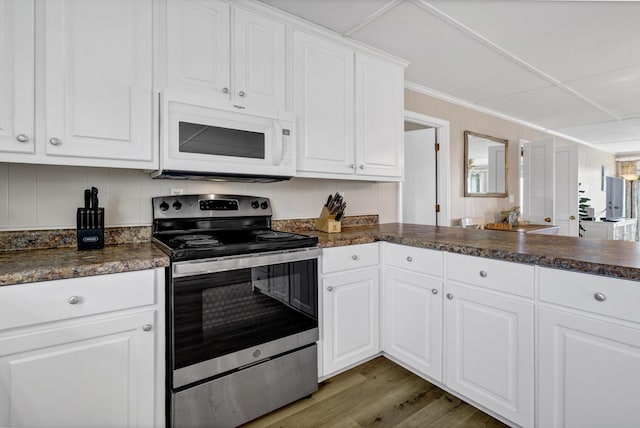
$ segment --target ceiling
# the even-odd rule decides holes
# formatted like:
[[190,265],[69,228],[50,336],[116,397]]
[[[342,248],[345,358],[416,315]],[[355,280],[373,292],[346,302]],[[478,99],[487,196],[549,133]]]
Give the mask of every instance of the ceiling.
[[265,3],[411,62],[405,73],[406,81],[432,94],[454,102],[528,123],[611,153],[624,154],[640,152],[640,2],[559,1],[411,0],[260,0]]

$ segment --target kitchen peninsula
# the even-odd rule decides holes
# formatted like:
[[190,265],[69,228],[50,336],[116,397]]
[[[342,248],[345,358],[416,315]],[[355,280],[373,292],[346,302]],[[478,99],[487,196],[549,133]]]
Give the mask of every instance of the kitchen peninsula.
[[[637,386],[640,369],[640,318],[635,303],[640,297],[640,244],[629,242],[596,241],[561,236],[401,224],[386,224],[345,229],[336,235],[316,232],[323,250],[321,293],[323,316],[320,343],[323,353],[320,360],[321,374],[326,378],[381,354],[512,426],[535,427],[594,426],[636,427],[640,417],[636,404],[640,397]],[[625,412],[611,411],[621,405]]]

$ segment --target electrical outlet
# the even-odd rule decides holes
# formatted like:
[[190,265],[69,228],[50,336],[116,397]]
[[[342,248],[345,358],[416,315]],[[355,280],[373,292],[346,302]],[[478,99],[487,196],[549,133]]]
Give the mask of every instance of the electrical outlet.
[[170,194],[173,195],[183,195],[184,193],[184,189],[182,188],[171,188]]
[[514,196],[515,195],[511,194],[509,196],[509,203],[514,203]]

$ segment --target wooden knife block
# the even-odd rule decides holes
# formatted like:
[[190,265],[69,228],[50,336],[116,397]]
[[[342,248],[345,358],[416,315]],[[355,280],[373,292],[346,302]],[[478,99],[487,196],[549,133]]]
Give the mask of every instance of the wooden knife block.
[[316,223],[316,230],[317,230],[329,233],[337,233],[341,232],[341,223],[335,220],[335,216],[330,214],[328,208],[325,206],[323,206],[321,213]]

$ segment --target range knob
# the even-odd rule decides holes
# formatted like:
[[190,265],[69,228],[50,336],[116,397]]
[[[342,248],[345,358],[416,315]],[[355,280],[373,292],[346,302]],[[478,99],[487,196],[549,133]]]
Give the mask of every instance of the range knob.
[[175,201],[172,206],[177,211],[179,211],[182,207],[182,203],[179,201]]
[[269,206],[267,201],[263,201],[261,204],[261,208],[263,209],[267,209]]
[[259,202],[256,200],[255,200],[251,202],[251,207],[254,209],[258,209],[260,206]]
[[167,202],[163,201],[159,206],[160,210],[163,211],[167,211],[169,208],[169,206]]

